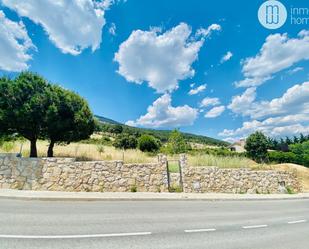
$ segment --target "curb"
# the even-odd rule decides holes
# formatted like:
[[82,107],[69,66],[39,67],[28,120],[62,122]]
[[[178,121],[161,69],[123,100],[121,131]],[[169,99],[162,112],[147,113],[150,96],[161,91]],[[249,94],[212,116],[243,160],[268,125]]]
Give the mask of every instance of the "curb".
[[284,200],[300,200],[309,199],[309,193],[304,193],[291,195],[285,194],[264,195],[258,194],[247,195],[241,194],[237,195],[233,194],[219,194],[211,193],[207,194],[197,193],[192,194],[186,193],[147,193],[143,192],[131,193],[119,193],[121,192],[107,193],[69,192],[39,191],[10,190],[2,190],[0,192],[0,199],[17,200],[29,201],[33,200],[40,201],[251,201]]

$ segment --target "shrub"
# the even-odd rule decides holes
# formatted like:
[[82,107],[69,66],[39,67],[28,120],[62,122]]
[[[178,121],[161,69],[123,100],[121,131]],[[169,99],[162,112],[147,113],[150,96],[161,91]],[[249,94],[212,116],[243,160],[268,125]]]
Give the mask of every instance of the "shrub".
[[306,141],[306,142],[295,144],[290,146],[290,150],[296,155],[296,163],[309,167],[309,141]]
[[268,140],[266,136],[261,132],[256,132],[252,134],[246,139],[246,143],[245,148],[249,157],[255,161],[261,163],[259,162],[264,162],[268,159],[267,158]]
[[138,147],[141,151],[146,152],[155,152],[159,150],[160,146],[160,142],[154,137],[150,135],[144,134],[146,135],[142,135],[138,140]]
[[124,149],[135,149],[137,146],[137,140],[134,136],[126,134],[118,134],[116,138],[113,143],[113,145],[115,148]]
[[132,187],[131,185],[130,192],[136,193],[134,192],[137,192],[137,187],[138,186],[134,185]]
[[5,152],[9,152],[13,150],[12,149],[14,148],[14,142],[8,141],[4,142],[0,145],[0,146]]
[[178,154],[187,152],[190,148],[190,145],[186,143],[186,142],[183,136],[178,130],[173,130],[175,131],[172,131],[169,137],[169,139],[166,147],[164,148],[165,152],[172,154]]
[[289,152],[276,151],[272,151],[268,153],[269,159],[270,161],[280,163],[294,163],[302,165],[309,167],[309,141],[301,143],[290,145],[289,147],[291,151]]
[[121,134],[123,131],[123,127],[120,125],[113,125],[109,127],[109,132],[115,134]]
[[291,163],[296,162],[296,154],[295,154],[292,152],[273,151],[271,151],[269,152],[268,153],[268,158],[270,162],[283,163]]
[[99,144],[98,146],[97,144],[97,150],[100,154],[103,153],[104,153],[104,146]]

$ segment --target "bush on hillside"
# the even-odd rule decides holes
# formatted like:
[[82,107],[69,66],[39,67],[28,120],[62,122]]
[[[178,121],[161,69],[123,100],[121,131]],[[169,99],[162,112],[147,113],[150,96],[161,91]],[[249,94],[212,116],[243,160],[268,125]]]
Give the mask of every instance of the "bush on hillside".
[[289,146],[290,152],[274,151],[269,152],[268,155],[269,159],[271,162],[284,163],[293,163],[303,165],[307,167],[309,167],[309,141],[301,143],[295,144]]
[[281,163],[295,163],[296,161],[296,155],[292,152],[275,151],[272,151],[268,152],[268,158],[270,162]]
[[138,140],[138,147],[141,151],[146,152],[155,152],[159,150],[160,146],[160,142],[154,137],[150,135],[144,134]]
[[295,154],[296,154],[296,163],[309,167],[309,141],[306,141],[306,142],[295,144],[294,144],[290,146],[290,150]]
[[110,133],[117,134],[121,134],[123,131],[123,129],[122,125],[111,125],[108,130]]
[[119,134],[114,141],[113,144],[114,147],[120,149],[133,149],[137,148],[137,140],[134,136],[126,134]]

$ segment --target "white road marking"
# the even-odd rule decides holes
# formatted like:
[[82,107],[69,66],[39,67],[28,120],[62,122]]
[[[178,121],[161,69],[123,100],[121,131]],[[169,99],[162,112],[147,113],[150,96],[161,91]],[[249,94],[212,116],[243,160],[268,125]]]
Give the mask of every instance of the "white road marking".
[[294,220],[296,221],[292,221],[286,222],[289,224],[303,223],[307,221],[308,220]]
[[4,235],[0,234],[0,238],[15,239],[71,239],[88,238],[92,238],[111,237],[116,237],[135,236],[150,235],[153,233],[149,232],[137,232],[133,233],[121,233],[101,234],[96,234],[76,235]]
[[210,229],[196,229],[188,230],[184,230],[184,232],[189,233],[205,232],[209,232],[216,231],[216,229],[212,228],[208,228]]
[[268,225],[254,225],[250,226],[244,226],[241,228],[245,229],[249,229],[260,228],[268,227]]

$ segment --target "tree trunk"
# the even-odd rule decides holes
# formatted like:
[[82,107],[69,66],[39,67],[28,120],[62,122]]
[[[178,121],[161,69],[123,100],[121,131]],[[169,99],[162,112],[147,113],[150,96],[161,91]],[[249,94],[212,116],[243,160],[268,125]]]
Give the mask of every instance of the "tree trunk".
[[53,157],[53,150],[55,142],[52,140],[51,140],[48,148],[47,157]]
[[36,143],[37,139],[31,139],[30,142],[30,157],[37,157],[37,150]]

